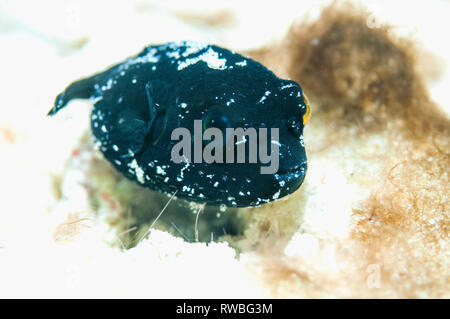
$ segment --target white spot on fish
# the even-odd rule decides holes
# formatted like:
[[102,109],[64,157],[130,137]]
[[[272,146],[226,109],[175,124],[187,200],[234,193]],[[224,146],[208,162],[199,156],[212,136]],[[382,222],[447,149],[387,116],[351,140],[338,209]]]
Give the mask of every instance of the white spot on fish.
[[186,48],[182,55],[184,56],[182,57],[186,57],[193,54],[197,53],[206,47],[206,44],[193,41],[186,41],[181,43],[181,46],[186,46]]
[[160,166],[157,166],[156,169],[156,173],[162,175],[166,175],[166,173],[164,169]]
[[153,48],[149,50],[146,55],[130,59],[126,65],[123,66],[127,69],[128,69],[129,65],[139,64],[146,63],[155,63],[159,62],[160,58],[155,54],[159,51],[155,48]]
[[281,146],[281,145],[278,141],[274,140],[271,140],[271,143],[276,145]]
[[103,85],[101,89],[103,91],[105,91],[111,89],[111,88],[113,84],[113,80],[111,79],[109,79],[104,87]]
[[262,96],[260,100],[259,99],[258,103],[263,103],[263,102],[266,98],[268,96],[271,94],[271,91],[266,91],[264,95],[265,96]]
[[134,170],[134,174],[139,182],[143,184],[145,183],[144,176],[144,172],[140,166],[138,164],[136,160],[137,159],[133,159],[133,161],[129,164],[130,168]]
[[281,90],[292,87],[296,86],[292,83],[284,85],[281,87]]
[[227,60],[223,58],[219,58],[219,54],[216,52],[211,48],[210,47],[207,51],[202,54],[198,56],[193,58],[189,58],[184,61],[179,61],[178,64],[178,70],[182,70],[201,61],[207,63],[208,67],[212,69],[214,69],[221,70],[226,69],[226,64]]
[[238,145],[246,142],[247,141],[245,135],[244,137],[243,135],[241,140],[236,142],[235,145]]
[[278,190],[273,196],[272,199],[274,199],[274,200],[279,198],[281,191],[282,190]]
[[180,57],[180,55],[178,51],[173,51],[171,52],[167,52],[166,55],[167,57],[172,58],[179,59]]

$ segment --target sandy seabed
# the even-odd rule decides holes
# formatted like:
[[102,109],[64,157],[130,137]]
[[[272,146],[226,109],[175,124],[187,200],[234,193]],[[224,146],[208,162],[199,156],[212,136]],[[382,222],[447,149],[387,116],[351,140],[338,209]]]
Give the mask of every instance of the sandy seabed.
[[[448,75],[445,69],[450,53],[434,21],[441,21],[440,27],[445,31],[450,5],[443,0],[411,5],[407,10],[423,13],[420,22],[408,17],[400,5],[387,5],[388,1],[352,5],[345,3],[282,1],[256,9],[250,2],[230,2],[226,5],[207,1],[167,1],[162,5],[155,1],[99,2],[93,4],[80,1],[42,1],[37,4],[22,1],[0,2],[0,83],[3,88],[0,98],[0,152],[3,156],[0,170],[0,297],[293,297],[446,298],[450,297],[449,248],[449,158]],[[185,222],[176,211],[194,212],[174,202],[147,237],[145,231],[170,198],[140,188],[118,175],[92,146],[89,130],[90,101],[75,101],[57,118],[45,118],[57,93],[75,79],[92,74],[138,52],[146,45],[184,39],[206,40],[242,53],[262,62],[280,76],[299,81],[312,103],[312,116],[304,131],[309,164],[306,180],[299,190],[287,198],[256,208],[221,212],[219,208],[211,208],[210,213],[231,216],[239,225],[226,224],[227,229],[239,229],[236,234],[220,234],[213,240],[193,241],[195,213]],[[208,236],[211,220],[200,214],[199,228]],[[45,13],[44,7],[52,7],[51,13]]]

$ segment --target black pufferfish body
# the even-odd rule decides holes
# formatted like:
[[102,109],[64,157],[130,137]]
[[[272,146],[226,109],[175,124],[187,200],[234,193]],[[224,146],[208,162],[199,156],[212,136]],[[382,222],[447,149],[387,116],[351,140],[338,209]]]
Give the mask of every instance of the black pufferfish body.
[[[49,115],[54,115],[72,99],[89,97],[92,101],[91,128],[98,148],[115,168],[125,176],[148,188],[170,194],[176,193],[177,197],[196,202],[237,207],[255,206],[278,199],[295,191],[300,187],[306,174],[307,162],[303,139],[303,127],[309,112],[309,106],[300,86],[294,81],[280,79],[260,63],[221,47],[189,41],[184,41],[146,47],[140,54],[95,75],[72,83],[57,97]],[[203,131],[213,126],[223,130],[227,128],[268,128],[277,128],[279,132],[279,141],[268,140],[267,150],[275,142],[279,150],[279,169],[272,174],[261,174],[261,167],[269,165],[260,161],[249,163],[249,146],[246,150],[244,163],[212,163],[187,161],[175,164],[171,157],[171,151],[178,141],[170,138],[174,129],[182,127],[194,132],[194,120],[201,120]]]

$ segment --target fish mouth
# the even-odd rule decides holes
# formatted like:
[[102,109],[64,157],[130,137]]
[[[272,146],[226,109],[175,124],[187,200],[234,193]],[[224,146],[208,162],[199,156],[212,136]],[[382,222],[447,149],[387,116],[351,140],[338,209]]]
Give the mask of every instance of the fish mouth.
[[307,167],[307,162],[303,162],[303,163],[292,168],[285,170],[279,170],[274,176],[278,179],[290,181],[288,180],[294,180],[299,178],[303,179],[306,173]]

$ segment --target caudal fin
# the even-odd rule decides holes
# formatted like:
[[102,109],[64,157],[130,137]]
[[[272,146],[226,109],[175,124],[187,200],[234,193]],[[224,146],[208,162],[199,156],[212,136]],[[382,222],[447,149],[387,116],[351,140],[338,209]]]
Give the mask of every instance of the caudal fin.
[[51,116],[57,113],[61,109],[65,107],[70,100],[75,99],[86,99],[91,97],[94,93],[94,87],[97,82],[98,84],[99,77],[104,74],[99,74],[91,77],[80,80],[75,82],[70,85],[61,93],[57,96],[55,100],[54,105],[47,115]]

